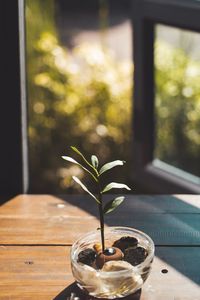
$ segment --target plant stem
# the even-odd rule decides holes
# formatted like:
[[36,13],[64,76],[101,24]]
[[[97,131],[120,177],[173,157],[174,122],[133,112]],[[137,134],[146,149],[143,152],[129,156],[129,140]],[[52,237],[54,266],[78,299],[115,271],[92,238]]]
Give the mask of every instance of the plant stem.
[[102,252],[104,252],[105,248],[104,230],[104,215],[103,210],[102,199],[101,186],[100,177],[98,181],[99,189],[99,196],[98,198],[100,203],[98,205],[99,212],[100,222],[101,239],[102,248]]
[[105,246],[104,235],[104,215],[103,213],[102,200],[100,196],[100,204],[98,204],[99,211],[100,221],[100,226],[101,236],[102,252],[105,250]]

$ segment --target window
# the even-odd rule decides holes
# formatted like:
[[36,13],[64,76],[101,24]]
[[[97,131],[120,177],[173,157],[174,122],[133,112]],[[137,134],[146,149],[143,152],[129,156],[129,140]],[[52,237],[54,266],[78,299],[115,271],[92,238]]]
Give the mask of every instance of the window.
[[155,121],[156,119],[155,134],[154,165],[174,173],[181,177],[198,184],[200,183],[200,113],[200,33],[181,29],[164,25],[155,25],[155,32],[154,54],[155,68]]
[[[199,21],[200,3],[196,1],[134,1],[133,10],[134,41],[135,85],[134,102],[135,100],[134,115],[134,167],[136,171],[134,178],[141,186],[148,186],[148,191],[156,191],[160,193],[200,193],[200,171],[199,167],[200,153],[199,149],[200,139],[199,131],[200,119],[199,101],[200,97],[200,86],[199,78],[200,70],[198,53],[200,44],[200,26]],[[191,53],[191,42],[195,45]]]
[[[198,158],[198,149],[196,152],[198,141],[198,133],[189,127],[194,119],[198,121],[197,110],[190,106],[187,113],[189,117],[187,121],[189,136],[192,141],[197,155],[186,156],[188,160],[194,160],[192,164],[184,165],[177,152],[173,159],[169,154],[166,147],[161,147],[162,132],[160,125],[167,126],[166,110],[170,107],[164,107],[159,98],[158,63],[156,56],[160,52],[159,48],[154,52],[154,48],[164,31],[183,35],[188,34],[198,41],[200,29],[199,21],[200,1],[133,0],[134,51],[134,59],[135,67],[134,76],[135,80],[134,93],[133,148],[130,147],[132,132],[123,121],[126,126],[122,129],[128,136],[125,144],[119,144],[121,151],[124,155],[124,148],[133,157],[134,165],[127,167],[134,171],[133,180],[141,187],[141,191],[149,191],[163,193],[199,193],[199,169],[195,163]],[[3,41],[1,49],[1,64],[3,72],[1,95],[3,104],[1,112],[0,125],[2,142],[1,147],[1,193],[10,193],[27,192],[28,181],[26,129],[27,125],[26,120],[25,70],[24,33],[23,15],[24,11],[24,2],[20,0],[13,5],[11,10],[9,4],[3,3],[1,19],[2,23],[1,30]],[[52,151],[51,147],[47,147],[44,157],[39,156],[40,160],[59,159],[60,152],[65,152],[64,138],[69,134],[65,130],[61,132],[62,138],[63,151]],[[48,81],[46,77],[36,76],[35,81],[40,87],[41,91],[48,87]],[[33,107],[36,112],[39,122],[45,107],[40,103],[36,103]],[[185,98],[191,97],[191,86],[184,86],[182,90]],[[46,125],[54,126],[57,115],[53,119],[48,115]],[[49,135],[53,146],[57,144],[52,130],[51,129]],[[105,133],[105,127],[97,127],[100,136]],[[41,67],[40,72],[45,73],[43,62],[40,59]],[[57,74],[58,76],[57,83],[63,82],[63,77]],[[60,84],[52,86],[60,93]],[[43,50],[36,47],[43,45],[37,43],[34,51]],[[112,148],[114,144],[109,142],[108,146]],[[54,91],[48,90],[47,96]],[[35,148],[41,145],[35,142]],[[131,103],[127,110],[131,111]],[[44,190],[51,192],[48,187]],[[61,50],[58,46],[55,51]],[[42,2],[44,6],[47,0]],[[47,62],[52,64],[51,59]],[[129,150],[134,149],[132,154]],[[60,106],[55,105],[58,110]],[[67,119],[63,117],[64,123]],[[164,125],[162,117],[166,123]],[[34,129],[30,134],[34,134]],[[173,93],[173,87],[170,88]],[[79,135],[76,140],[79,141]],[[48,42],[45,46],[49,46]]]
[[[29,114],[30,176],[30,192],[37,193],[49,192],[54,193],[64,193],[73,191],[76,187],[71,179],[71,175],[77,174],[81,178],[80,168],[72,166],[61,159],[61,155],[70,155],[70,146],[76,146],[88,157],[94,153],[101,158],[102,163],[117,159],[131,161],[131,146],[132,92],[132,42],[131,23],[129,15],[130,10],[128,5],[129,1],[89,0],[85,1],[75,0],[66,1],[60,0],[25,0],[26,15],[27,71]],[[121,176],[128,184],[130,180],[130,163],[126,163],[118,175],[114,172],[117,177]],[[123,43],[127,47],[120,47]]]

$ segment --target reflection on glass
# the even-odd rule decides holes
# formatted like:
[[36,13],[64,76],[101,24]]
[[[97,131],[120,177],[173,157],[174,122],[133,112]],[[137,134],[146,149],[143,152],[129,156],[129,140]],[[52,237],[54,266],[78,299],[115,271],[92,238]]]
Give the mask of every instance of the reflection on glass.
[[[200,177],[200,84],[200,34],[162,25],[157,25],[155,29],[156,30],[155,51],[155,77],[156,89],[155,93],[156,103],[156,136],[154,157],[157,159],[156,164],[161,161],[184,171],[184,173],[178,172],[185,177],[187,173]],[[194,181],[195,177],[191,176],[190,179]]]
[[[115,9],[115,6],[109,8],[107,0],[82,2],[80,1],[26,0],[27,64],[27,74],[29,105],[30,172],[31,192],[68,192],[73,189],[71,175],[83,176],[79,168],[75,168],[61,159],[61,155],[69,155],[69,145],[75,145],[88,155],[95,153],[101,157],[102,162],[116,159],[122,159],[130,161],[131,104],[132,74],[131,49],[131,26],[128,17],[128,9]],[[124,167],[123,178],[128,184],[130,163]]]

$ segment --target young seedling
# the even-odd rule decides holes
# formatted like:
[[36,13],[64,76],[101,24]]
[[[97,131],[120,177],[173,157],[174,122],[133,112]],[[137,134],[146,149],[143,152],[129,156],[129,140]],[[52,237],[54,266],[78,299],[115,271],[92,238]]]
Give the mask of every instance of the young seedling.
[[124,189],[131,190],[128,186],[122,183],[112,182],[108,184],[102,189],[102,175],[109,170],[117,166],[122,166],[126,161],[116,160],[105,164],[101,167],[99,167],[99,161],[96,155],[91,155],[91,162],[89,162],[81,152],[75,147],[71,145],[71,148],[75,153],[79,155],[87,167],[86,167],[77,161],[73,158],[68,156],[62,156],[63,159],[77,165],[90,175],[94,181],[97,187],[97,195],[95,195],[82,183],[80,179],[75,176],[72,176],[73,180],[80,185],[82,189],[88,193],[96,202],[98,206],[99,215],[100,223],[101,239],[102,249],[103,253],[105,249],[104,226],[104,215],[110,213],[115,209],[122,203],[125,198],[124,196],[120,196],[113,199],[108,202],[104,206],[103,199],[103,195],[113,189]]

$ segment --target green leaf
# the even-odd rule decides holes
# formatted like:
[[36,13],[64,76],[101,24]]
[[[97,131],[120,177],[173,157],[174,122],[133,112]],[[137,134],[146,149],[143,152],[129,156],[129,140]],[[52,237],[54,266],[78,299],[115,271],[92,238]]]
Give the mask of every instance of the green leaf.
[[103,209],[104,214],[107,214],[111,212],[117,208],[124,200],[126,198],[123,196],[119,196],[121,197],[118,197],[114,199],[113,199],[107,203],[104,207],[104,211]]
[[76,164],[81,167],[81,168],[87,172],[94,178],[97,183],[98,181],[98,180],[95,176],[95,175],[82,165],[74,159],[68,156],[62,156],[63,159],[72,163]]
[[92,164],[95,168],[96,170],[98,168],[99,162],[97,156],[93,155],[92,154],[91,159]]
[[79,155],[80,155],[87,165],[88,165],[94,170],[97,175],[98,175],[98,173],[94,166],[91,164],[90,163],[84,156],[76,147],[72,146],[71,145],[71,149],[76,153]]
[[101,167],[100,171],[99,172],[100,175],[114,167],[117,166],[123,165],[125,162],[126,161],[117,160],[115,161],[114,161],[107,163]]
[[88,189],[80,180],[80,179],[75,176],[72,176],[73,180],[81,186],[83,190],[87,192],[90,196],[94,198],[97,203],[100,204],[99,200],[96,198],[96,196],[91,193]]
[[129,190],[131,190],[127,185],[119,183],[113,182],[107,185],[106,186],[101,192],[102,193],[104,193],[110,190],[115,188],[120,189],[124,189],[122,188]]
[[81,165],[79,164],[81,163],[79,163],[74,159],[72,157],[66,156],[62,156],[63,159],[68,161],[79,165],[82,167],[84,166]]

